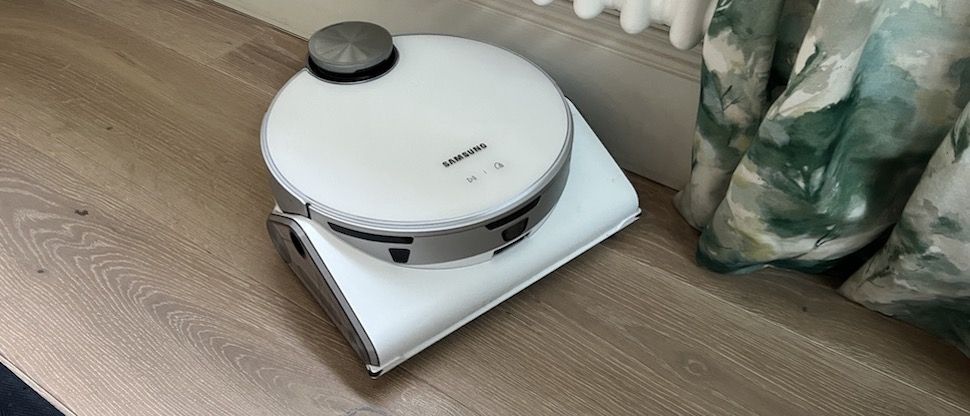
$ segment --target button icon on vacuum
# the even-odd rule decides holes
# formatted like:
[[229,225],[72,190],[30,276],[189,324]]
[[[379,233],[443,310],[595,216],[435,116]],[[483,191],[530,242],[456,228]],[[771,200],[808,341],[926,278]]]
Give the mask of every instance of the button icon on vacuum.
[[499,162],[495,162],[493,165],[494,169],[498,170],[504,168],[505,165],[503,163]]

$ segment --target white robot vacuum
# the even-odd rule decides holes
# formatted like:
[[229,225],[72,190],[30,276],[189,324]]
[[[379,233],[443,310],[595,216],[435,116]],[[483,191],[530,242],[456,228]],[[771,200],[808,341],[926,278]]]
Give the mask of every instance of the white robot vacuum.
[[264,117],[260,141],[277,205],[268,220],[268,230],[278,252],[307,287],[364,362],[371,376],[377,377],[634,221],[640,214],[635,191],[587,125],[547,74],[525,59],[502,48],[455,36],[421,34],[392,36],[380,26],[364,22],[343,22],[321,29],[310,38],[308,63],[279,91]]

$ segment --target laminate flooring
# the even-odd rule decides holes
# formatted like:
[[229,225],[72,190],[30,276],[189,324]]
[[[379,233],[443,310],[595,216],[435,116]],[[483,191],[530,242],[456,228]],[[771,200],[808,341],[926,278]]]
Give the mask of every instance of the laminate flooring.
[[692,259],[697,236],[671,209],[671,190],[631,174],[645,213],[638,222],[377,380],[370,380],[345,341],[274,251],[263,226],[272,203],[259,148],[259,122],[274,93],[304,62],[304,41],[232,10],[203,0],[0,0],[0,360],[65,413],[83,415],[474,415],[657,414],[712,415],[949,415],[970,413],[970,362],[954,348],[915,328],[854,305],[834,293],[832,279],[771,270],[744,276],[720,276],[697,267]]

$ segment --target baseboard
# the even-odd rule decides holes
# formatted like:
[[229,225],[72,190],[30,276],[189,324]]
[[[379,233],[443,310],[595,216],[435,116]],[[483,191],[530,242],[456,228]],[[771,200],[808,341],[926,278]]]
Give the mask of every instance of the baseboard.
[[641,34],[629,35],[620,30],[616,16],[607,14],[585,21],[573,15],[569,2],[559,1],[547,7],[536,6],[530,0],[362,0],[332,1],[310,0],[215,0],[303,37],[326,24],[344,20],[369,20],[385,26],[394,33],[424,32],[445,33],[478,39],[509,48],[531,59],[550,73],[587,119],[621,166],[660,183],[676,188],[686,183],[690,162],[690,148],[699,91],[700,52],[696,50],[680,51],[670,46],[663,29],[651,28]]

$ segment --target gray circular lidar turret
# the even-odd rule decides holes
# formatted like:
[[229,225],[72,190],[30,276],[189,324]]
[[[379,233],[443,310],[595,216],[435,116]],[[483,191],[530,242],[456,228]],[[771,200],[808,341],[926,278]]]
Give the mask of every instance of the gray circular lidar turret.
[[343,22],[328,26],[315,32],[309,39],[309,55],[312,62],[320,68],[334,73],[348,74],[367,69],[385,61],[392,54],[393,48],[392,38],[389,32],[381,26],[367,22],[351,21],[353,22]]

